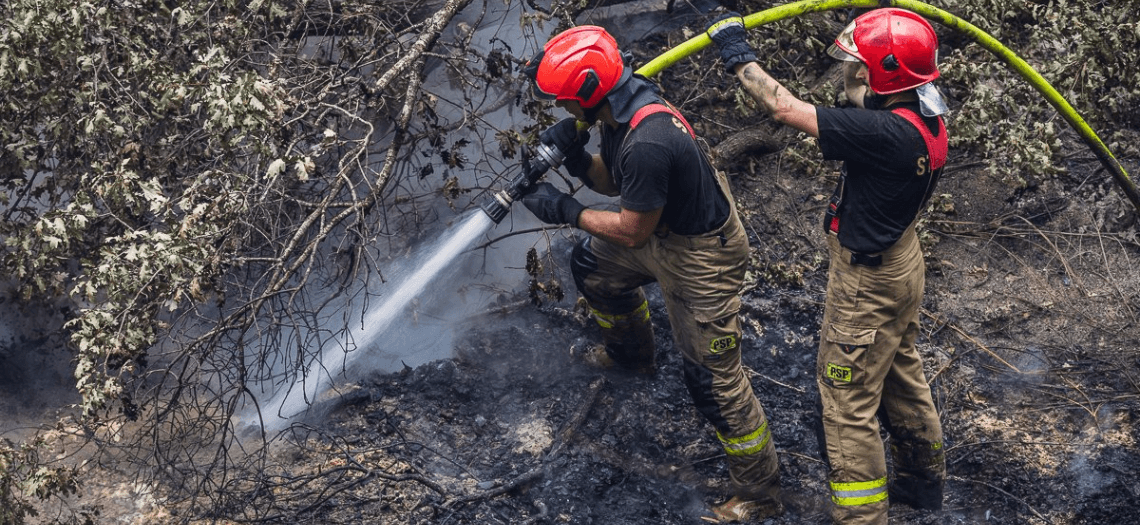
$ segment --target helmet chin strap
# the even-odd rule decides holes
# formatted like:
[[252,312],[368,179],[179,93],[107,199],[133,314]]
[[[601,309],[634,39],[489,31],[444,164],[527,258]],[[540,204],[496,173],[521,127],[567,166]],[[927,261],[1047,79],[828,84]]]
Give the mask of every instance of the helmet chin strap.
[[591,108],[582,108],[584,118],[584,122],[588,123],[590,125],[594,125],[597,121],[598,115],[601,109],[606,103],[606,99],[604,97],[601,102],[595,106]]

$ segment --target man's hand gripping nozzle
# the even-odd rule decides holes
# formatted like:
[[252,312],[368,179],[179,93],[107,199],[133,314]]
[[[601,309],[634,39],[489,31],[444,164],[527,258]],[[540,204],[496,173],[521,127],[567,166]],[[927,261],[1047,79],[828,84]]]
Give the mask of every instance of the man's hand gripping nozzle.
[[565,154],[552,144],[540,143],[535,149],[535,154],[525,165],[523,172],[518,176],[504,189],[496,193],[481,206],[482,210],[497,224],[505,217],[514,201],[527,192],[550,169],[559,167],[565,158]]

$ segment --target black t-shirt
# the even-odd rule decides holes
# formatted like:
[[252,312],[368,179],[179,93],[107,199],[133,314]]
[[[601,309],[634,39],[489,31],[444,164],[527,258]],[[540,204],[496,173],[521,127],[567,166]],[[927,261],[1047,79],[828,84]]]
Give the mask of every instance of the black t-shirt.
[[[869,254],[879,253],[893,245],[912,222],[933,191],[942,169],[931,172],[929,154],[926,143],[918,129],[908,120],[887,110],[871,110],[852,108],[817,108],[820,148],[825,159],[844,161],[845,173],[842,198],[838,208],[839,222],[838,239],[843,246],[855,252]],[[938,118],[922,118],[936,138],[939,130]],[[915,112],[919,111],[918,103],[900,105]]]
[[662,112],[646,116],[631,133],[628,123],[612,129],[603,124],[601,136],[601,156],[620,191],[622,208],[644,213],[663,207],[661,222],[668,226],[670,231],[682,235],[696,235],[710,232],[723,224],[727,219],[730,208],[726,196],[722,195],[713,170],[704,153],[689,134],[685,126],[670,113]]

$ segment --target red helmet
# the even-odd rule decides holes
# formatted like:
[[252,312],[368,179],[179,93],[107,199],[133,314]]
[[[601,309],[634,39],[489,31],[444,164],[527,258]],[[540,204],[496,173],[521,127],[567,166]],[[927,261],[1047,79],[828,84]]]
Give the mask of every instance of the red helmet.
[[939,77],[937,65],[937,37],[930,23],[913,12],[897,8],[883,8],[868,12],[856,18],[836,39],[828,51],[833,57],[851,61],[858,60],[867,66],[869,74],[868,84],[876,94],[886,95],[908,90],[930,82]]
[[624,68],[622,57],[615,39],[601,27],[585,25],[575,27],[556,35],[547,42],[543,50],[524,65],[524,71],[533,81],[535,95],[542,98],[577,101],[583,108],[594,108],[620,82]]

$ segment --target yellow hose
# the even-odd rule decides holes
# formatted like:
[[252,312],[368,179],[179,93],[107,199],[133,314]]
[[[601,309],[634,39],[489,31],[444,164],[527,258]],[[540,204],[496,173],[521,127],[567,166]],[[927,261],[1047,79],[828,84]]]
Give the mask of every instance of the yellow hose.
[[[1089,146],[1125,193],[1140,214],[1140,193],[1125,169],[1098,136],[1069,103],[1029,64],[988,34],[969,23],[945,11],[915,0],[800,0],[744,16],[744,26],[749,29],[790,17],[842,8],[862,8],[895,7],[907,9],[968,37],[992,53],[1034,87],[1061,115]],[[663,53],[640,68],[635,72],[650,78],[668,67],[711,44],[711,39],[703,32]]]

